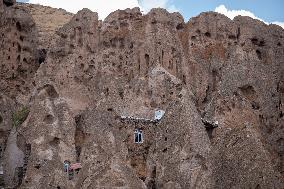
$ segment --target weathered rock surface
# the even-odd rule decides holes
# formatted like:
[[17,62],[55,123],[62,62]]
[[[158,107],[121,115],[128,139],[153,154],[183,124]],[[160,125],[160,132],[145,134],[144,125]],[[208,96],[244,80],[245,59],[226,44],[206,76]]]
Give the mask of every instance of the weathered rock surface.
[[20,103],[27,100],[23,98],[28,95],[33,87],[32,83],[32,79],[36,71],[39,66],[38,62],[37,49],[37,38],[38,34],[36,29],[35,24],[30,15],[26,10],[15,5],[11,7],[4,6],[1,13],[0,27],[1,39],[0,60],[1,58],[0,67],[1,67],[0,72],[1,83],[0,85],[1,93],[13,98],[19,98]]
[[70,13],[62,9],[58,9],[49,7],[41,6],[43,5],[38,5],[22,3],[17,5],[24,8],[30,13],[35,23],[36,27],[38,31],[38,37],[39,49],[41,49],[47,51],[50,47],[50,45],[53,40],[54,35],[56,31],[57,30],[65,24],[69,22],[73,15],[73,14]]
[[[203,13],[185,23],[180,13],[170,13],[162,9],[153,9],[146,15],[142,15],[138,8],[114,11],[103,21],[98,20],[98,15],[87,9],[83,9],[73,16],[63,11],[36,5],[14,5],[9,7],[0,3],[1,17],[2,46],[0,60],[5,71],[1,69],[1,95],[6,97],[0,99],[1,148],[5,155],[0,163],[13,164],[7,168],[5,187],[34,188],[228,188],[284,188],[284,158],[284,133],[283,122],[284,80],[283,29],[275,25],[268,25],[248,17],[237,17],[233,20],[213,12]],[[11,128],[11,114],[20,106],[29,106],[30,113],[25,122],[15,130]],[[70,180],[62,165],[65,160],[81,163],[82,169]],[[143,130],[143,143],[134,143],[134,129]],[[154,120],[154,114],[157,109],[165,110],[165,115],[160,121]],[[24,36],[25,41],[15,41],[15,46],[20,45],[20,52],[13,48],[13,41],[18,39],[10,35]],[[14,71],[19,64],[30,73],[24,76]],[[22,54],[22,43],[29,47],[29,51]],[[17,56],[24,57],[26,61],[17,61]],[[56,21],[50,22],[42,21],[42,17]]]

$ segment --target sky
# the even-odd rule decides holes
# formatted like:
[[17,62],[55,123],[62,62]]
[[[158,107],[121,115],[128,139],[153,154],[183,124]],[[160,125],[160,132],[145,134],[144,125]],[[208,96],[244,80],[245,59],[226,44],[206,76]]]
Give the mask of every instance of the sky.
[[280,25],[284,29],[284,0],[79,0],[81,1],[75,0],[16,0],[19,2],[24,2],[36,4],[46,5],[57,8],[62,8],[70,12],[75,13],[83,8],[88,8],[93,11],[98,12],[100,19],[104,19],[109,13],[118,9],[123,9],[136,7],[140,7],[143,13],[147,13],[151,8],[156,8],[158,7],[167,9],[170,12],[180,12],[183,16],[186,22],[192,17],[196,16],[202,12],[209,11],[213,11],[221,13],[227,16],[232,19],[236,16],[240,15],[245,16],[249,16],[253,18],[258,19],[268,24],[272,23]]

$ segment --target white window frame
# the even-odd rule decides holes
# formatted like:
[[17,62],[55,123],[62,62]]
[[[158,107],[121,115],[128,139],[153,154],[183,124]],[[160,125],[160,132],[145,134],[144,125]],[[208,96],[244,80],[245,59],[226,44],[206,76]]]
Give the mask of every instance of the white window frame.
[[[134,134],[134,143],[139,144],[143,143],[143,139],[144,141],[143,136],[143,131],[140,129],[135,129]],[[138,138],[138,141],[136,141],[136,138]]]

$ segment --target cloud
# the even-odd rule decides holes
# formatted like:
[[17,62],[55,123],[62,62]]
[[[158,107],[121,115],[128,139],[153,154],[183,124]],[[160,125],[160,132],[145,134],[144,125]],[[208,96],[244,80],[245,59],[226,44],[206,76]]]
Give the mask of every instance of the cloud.
[[130,8],[139,7],[138,1],[136,0],[79,0],[81,1],[73,0],[29,0],[29,3],[35,4],[39,4],[56,8],[62,8],[70,12],[75,13],[84,8],[88,8],[94,12],[98,12],[100,19],[104,19],[107,16],[112,12],[118,9],[123,9]]
[[[254,19],[258,19],[258,20],[262,21],[267,24],[271,24],[269,22],[265,22],[263,19],[259,18],[252,13],[252,12],[245,10],[230,10],[225,7],[225,5],[219,5],[219,6],[215,8],[215,12],[217,12],[225,15],[231,19],[232,19],[237,16],[239,15],[244,16],[248,16]],[[271,23],[274,24],[281,26],[283,29],[284,27],[284,22],[280,22],[276,21]]]
[[172,0],[138,0],[138,2],[140,6],[142,11],[146,13],[150,11],[153,8],[164,8],[168,10],[170,12],[177,12],[178,10],[175,5],[174,5]]

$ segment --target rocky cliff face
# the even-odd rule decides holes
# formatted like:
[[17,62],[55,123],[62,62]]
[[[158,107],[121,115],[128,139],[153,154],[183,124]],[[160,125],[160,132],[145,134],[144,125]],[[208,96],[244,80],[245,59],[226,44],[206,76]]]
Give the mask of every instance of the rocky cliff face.
[[[65,11],[39,6],[1,2],[1,71],[0,126],[1,152],[0,161],[4,170],[2,186],[25,188],[256,188],[283,188],[284,160],[284,133],[283,122],[284,80],[283,29],[275,25],[268,25],[248,17],[236,17],[233,21],[222,15],[213,12],[203,13],[185,23],[180,13],[170,13],[162,9],[153,9],[146,15],[142,15],[138,8],[121,10],[112,13],[103,21],[98,20],[97,14],[87,9],[83,9],[73,16]],[[71,177],[64,170],[62,163],[67,160],[73,163],[80,162],[82,168]],[[142,131],[143,143],[135,143],[135,129]],[[160,109],[166,112],[161,120],[154,120],[155,111]],[[28,109],[29,115],[18,117],[23,109]],[[53,19],[52,23],[40,21],[42,17]],[[51,12],[55,13],[61,19],[55,19]]]

